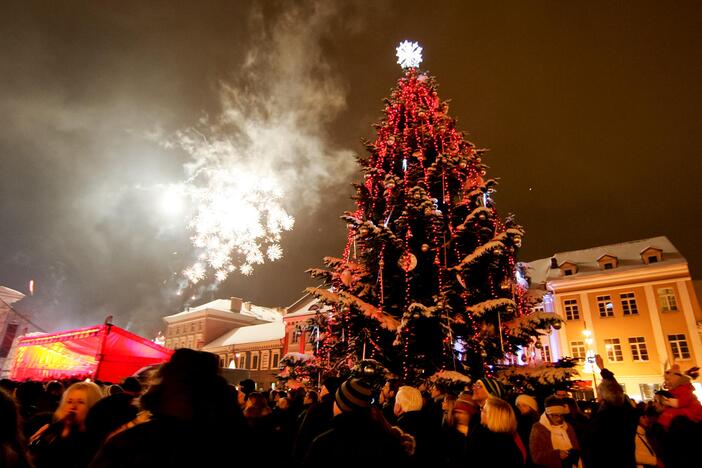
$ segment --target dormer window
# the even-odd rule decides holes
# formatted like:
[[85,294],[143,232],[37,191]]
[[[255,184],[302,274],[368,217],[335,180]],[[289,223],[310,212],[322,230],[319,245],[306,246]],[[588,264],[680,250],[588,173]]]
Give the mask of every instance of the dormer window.
[[616,268],[618,265],[618,258],[612,255],[605,254],[600,257],[597,260],[600,268],[604,270],[610,270]]
[[654,247],[648,247],[640,252],[643,263],[648,264],[658,263],[662,261],[662,250]]
[[559,267],[560,268],[563,275],[564,276],[571,276],[577,273],[578,269],[576,264],[572,262],[567,261],[562,263]]

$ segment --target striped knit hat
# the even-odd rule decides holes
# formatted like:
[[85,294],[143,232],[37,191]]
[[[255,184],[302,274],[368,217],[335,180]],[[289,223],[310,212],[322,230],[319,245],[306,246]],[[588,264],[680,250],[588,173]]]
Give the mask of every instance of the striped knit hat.
[[351,378],[342,383],[336,393],[335,398],[336,404],[342,412],[347,412],[362,409],[370,408],[372,397],[372,389],[367,383],[359,379]]
[[496,380],[491,378],[484,377],[478,380],[482,383],[488,394],[499,398],[503,398],[502,397],[504,393],[504,388],[503,384]]

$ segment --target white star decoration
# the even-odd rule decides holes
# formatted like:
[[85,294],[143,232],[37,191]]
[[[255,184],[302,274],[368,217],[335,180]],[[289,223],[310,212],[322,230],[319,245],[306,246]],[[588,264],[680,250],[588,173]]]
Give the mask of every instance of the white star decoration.
[[418,67],[422,60],[422,49],[417,42],[402,41],[396,49],[396,54],[398,58],[397,64],[400,64],[403,69]]

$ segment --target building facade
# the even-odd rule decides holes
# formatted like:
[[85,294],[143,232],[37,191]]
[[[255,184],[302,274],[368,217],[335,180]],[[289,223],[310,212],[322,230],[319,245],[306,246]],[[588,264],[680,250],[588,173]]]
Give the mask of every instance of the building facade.
[[283,321],[284,309],[257,306],[236,297],[228,299],[219,299],[163,318],[166,325],[165,336],[165,346],[172,349],[185,348],[210,352],[218,356],[221,368],[249,369],[252,378],[262,388],[269,388],[275,381],[284,347],[285,326]]
[[557,360],[565,356],[578,358],[582,363],[579,370],[583,379],[591,378],[590,384],[596,386],[597,375],[592,365],[594,354],[602,354],[608,369],[612,370],[629,395],[638,400],[649,400],[662,383],[665,364],[675,362],[683,369],[702,365],[702,345],[701,334],[702,313],[695,294],[686,260],[665,236],[575,251],[558,253],[549,258],[528,263],[532,288],[540,288],[543,293],[543,311],[556,313],[564,319],[566,325],[542,340],[542,356],[549,360]]
[[9,369],[14,350],[13,345],[18,337],[32,331],[38,330],[25,316],[16,310],[13,304],[23,299],[25,295],[18,291],[0,285],[0,378],[5,378],[9,376]]
[[283,355],[292,352],[311,355],[314,354],[314,349],[315,335],[320,331],[309,328],[309,321],[314,318],[319,311],[324,311],[330,308],[322,304],[312,295],[307,294],[286,309],[286,313],[283,318],[285,323],[285,334],[283,351]]

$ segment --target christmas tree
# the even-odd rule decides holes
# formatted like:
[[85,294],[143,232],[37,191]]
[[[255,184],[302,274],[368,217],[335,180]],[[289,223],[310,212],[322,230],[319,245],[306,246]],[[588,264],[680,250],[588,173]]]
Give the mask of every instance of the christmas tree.
[[535,345],[538,336],[560,320],[551,314],[531,313],[524,283],[519,285],[516,257],[524,232],[510,216],[503,220],[497,214],[492,196],[498,183],[487,177],[482,158],[485,152],[467,141],[448,113],[448,103],[438,98],[436,78],[418,68],[422,51],[416,43],[403,42],[398,49],[399,62],[406,71],[385,101],[384,116],[375,127],[378,138],[365,144],[369,155],[358,159],[364,179],[356,185],[356,210],[343,215],[348,227],[348,242],[341,258],[325,258],[326,268],[309,270],[314,277],[325,279],[322,287],[308,289],[333,310],[318,315],[313,325],[321,331],[316,353],[317,363],[329,373],[346,374],[362,359],[373,359],[408,383],[416,384],[441,371],[457,372],[474,378],[494,373],[494,367],[523,348]]

